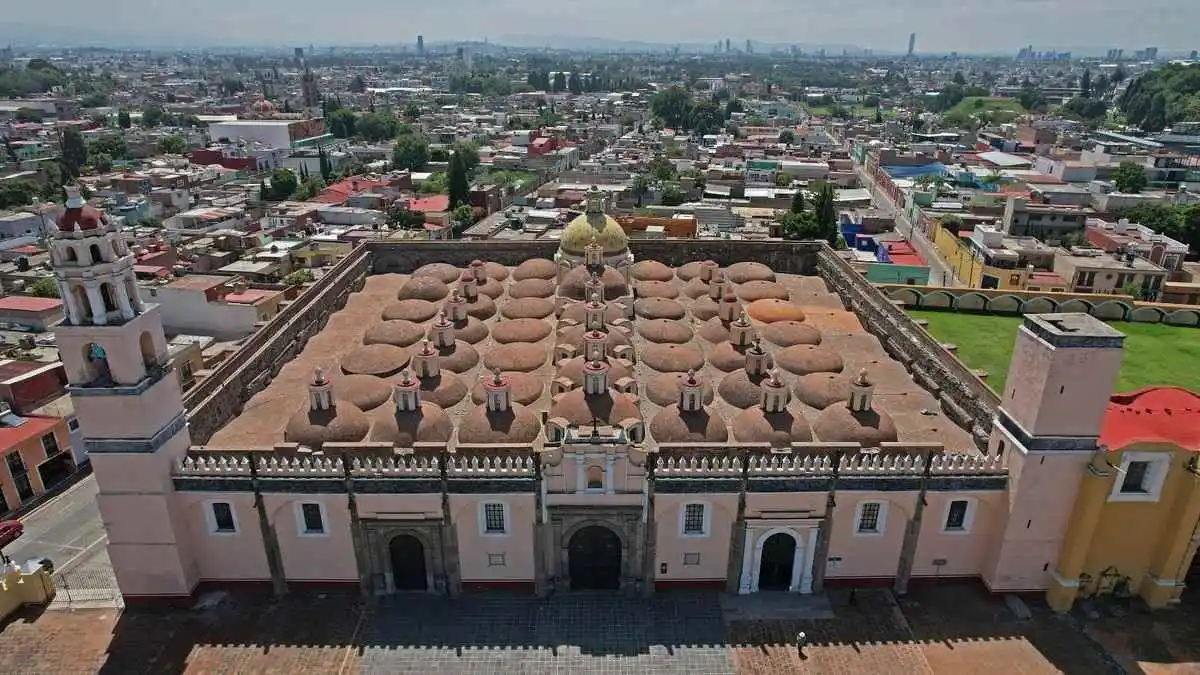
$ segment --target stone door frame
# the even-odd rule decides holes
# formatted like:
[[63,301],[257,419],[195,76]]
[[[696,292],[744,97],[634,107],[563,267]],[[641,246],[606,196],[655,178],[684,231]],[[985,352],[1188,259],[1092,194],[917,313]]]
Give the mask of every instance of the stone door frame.
[[803,523],[785,524],[747,523],[745,535],[743,564],[738,594],[759,593],[759,579],[761,571],[762,553],[766,540],[776,534],[784,534],[792,537],[796,543],[793,561],[792,578],[786,592],[806,594],[812,594],[813,565],[818,536],[818,523],[812,521]]
[[642,578],[644,546],[640,538],[643,530],[641,519],[643,509],[639,506],[550,506],[548,510],[551,542],[550,549],[549,576],[556,591],[567,592],[571,591],[569,557],[570,538],[585,527],[600,526],[612,531],[621,542],[621,569],[618,593],[629,595],[638,594],[641,585],[648,582]]
[[366,541],[368,570],[371,593],[376,596],[396,594],[391,562],[390,543],[396,536],[411,535],[421,542],[424,550],[428,593],[447,594],[448,566],[443,554],[441,543],[442,520],[416,520],[362,519],[361,523]]

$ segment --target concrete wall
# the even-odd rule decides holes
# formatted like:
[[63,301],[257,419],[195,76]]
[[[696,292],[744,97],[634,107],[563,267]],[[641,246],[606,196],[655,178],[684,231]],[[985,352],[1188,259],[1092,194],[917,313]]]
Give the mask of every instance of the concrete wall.
[[145,302],[158,302],[164,328],[172,334],[177,333],[214,336],[220,339],[237,339],[253,333],[255,323],[259,320],[258,309],[253,306],[219,302],[209,302],[203,292],[192,290],[164,287],[160,288],[142,288],[141,293]]

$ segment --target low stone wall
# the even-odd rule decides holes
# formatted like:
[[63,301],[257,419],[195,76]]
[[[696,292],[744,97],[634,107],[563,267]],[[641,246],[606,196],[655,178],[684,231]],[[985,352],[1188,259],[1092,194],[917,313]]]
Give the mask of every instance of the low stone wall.
[[847,307],[856,313],[866,328],[879,339],[886,351],[909,370],[915,381],[936,396],[947,415],[958,424],[971,431],[977,444],[984,449],[999,407],[999,397],[879,290],[853,271],[847,262],[830,249],[824,247],[818,255],[818,267],[820,275],[831,289],[837,292]]
[[1131,296],[1117,295],[1039,292],[987,289],[949,288],[892,284],[877,284],[878,289],[892,299],[912,309],[938,309],[991,314],[1016,315],[1059,312],[1086,313],[1103,320],[1145,323],[1161,323],[1176,326],[1200,327],[1200,306],[1135,301]]
[[202,382],[185,395],[184,404],[188,412],[188,423],[191,440],[194,445],[202,445],[219,429],[236,415],[253,395],[264,388],[286,363],[301,351],[309,339],[323,327],[330,314],[344,306],[350,293],[362,288],[370,261],[368,247],[359,246],[271,320],[241,344],[239,349]]

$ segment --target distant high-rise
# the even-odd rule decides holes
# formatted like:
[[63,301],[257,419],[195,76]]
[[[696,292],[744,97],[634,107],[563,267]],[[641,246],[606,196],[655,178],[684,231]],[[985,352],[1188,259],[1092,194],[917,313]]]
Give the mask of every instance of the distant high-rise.
[[912,57],[914,53],[916,41],[916,32],[910,34],[908,42],[907,56]]
[[295,47],[294,50],[294,57],[297,63],[298,64],[303,61],[304,57],[304,51],[302,47]]
[[747,54],[753,54],[753,46],[751,40],[747,39],[745,45],[745,50]]
[[1198,55],[1200,55],[1200,51],[1196,50],[1192,50],[1190,53],[1189,58],[1190,60],[1194,61],[1198,59]]
[[417,38],[417,46],[416,44],[417,53],[423,55],[425,51],[424,40],[423,35],[418,35]]
[[725,43],[725,51],[730,53],[731,49],[731,42],[729,38],[726,38]]

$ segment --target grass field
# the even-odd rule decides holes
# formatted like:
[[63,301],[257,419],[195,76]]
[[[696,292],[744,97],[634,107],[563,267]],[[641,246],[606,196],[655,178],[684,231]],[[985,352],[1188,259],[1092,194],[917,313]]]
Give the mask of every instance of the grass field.
[[[1118,378],[1117,391],[1128,391],[1151,385],[1178,385],[1200,392],[1200,329],[1141,323],[1113,322],[1112,326],[1126,335],[1124,361]],[[989,375],[986,381],[994,391],[1002,394],[1021,317],[1000,316],[924,310],[910,310],[910,316],[929,321],[928,329],[940,342],[957,344],[957,357],[970,368],[987,370]]]
[[[967,97],[946,112],[945,116],[956,116],[963,117],[984,112],[992,113],[994,118],[996,113],[1009,113],[1003,117],[1015,118],[1026,112],[1022,105],[1015,100],[1006,98],[978,97]],[[1000,119],[996,121],[1012,121],[1009,119]]]

